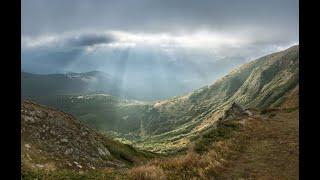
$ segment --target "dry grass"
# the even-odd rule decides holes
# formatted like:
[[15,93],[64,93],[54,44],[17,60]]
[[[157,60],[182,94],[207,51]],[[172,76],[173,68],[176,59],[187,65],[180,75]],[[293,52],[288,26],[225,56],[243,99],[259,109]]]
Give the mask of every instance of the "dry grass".
[[[297,107],[291,111],[287,111],[275,109],[270,109],[266,110],[265,114],[275,113],[275,116],[267,116],[263,120],[260,118],[250,118],[239,121],[233,121],[223,126],[219,126],[220,130],[207,133],[199,137],[196,141],[201,141],[201,144],[205,146],[205,151],[200,153],[196,151],[197,144],[196,142],[190,147],[185,155],[158,158],[150,161],[146,164],[134,167],[128,170],[124,169],[117,171],[110,170],[90,172],[85,172],[81,174],[77,172],[65,171],[53,171],[33,172],[29,171],[24,173],[23,179],[69,179],[66,177],[72,177],[71,179],[109,179],[155,180],[186,179],[202,179],[206,180],[217,179],[298,179],[299,173],[298,169],[299,159],[299,145],[298,141],[299,131],[299,112]],[[48,164],[48,169],[55,169],[54,164]]]
[[298,111],[289,112],[279,111],[276,116],[264,120],[258,119],[247,119],[239,122],[240,130],[232,134],[232,136],[225,139],[220,139],[208,145],[208,151],[200,154],[196,153],[192,147],[188,151],[185,155],[155,159],[150,161],[144,165],[137,166],[127,170],[124,169],[118,173],[114,171],[79,174],[77,173],[63,172],[49,175],[45,174],[41,176],[30,175],[27,177],[36,177],[41,180],[43,176],[61,180],[65,177],[74,177],[74,179],[85,179],[89,177],[92,179],[121,179],[144,180],[154,180],[201,179],[206,180],[219,179],[298,179],[299,174],[298,167],[299,146],[298,141]]
[[143,166],[136,167],[130,170],[129,176],[133,177],[133,179],[148,179],[152,180],[161,179],[206,179],[204,180],[214,179],[298,179],[298,153],[299,149],[298,138],[298,111],[291,112],[289,113],[273,109],[270,111],[278,113],[277,115],[266,120],[256,119],[246,119],[242,124],[240,131],[234,134],[229,138],[220,140],[214,143],[209,146],[210,151],[200,154],[196,153],[192,148],[188,151],[186,155],[181,155],[177,157],[154,160]]
[[157,166],[151,165],[147,166],[143,166],[135,167],[130,170],[128,174],[130,177],[130,179],[137,180],[157,180],[155,179],[162,180],[167,179],[163,170]]
[[225,141],[219,141],[211,146],[211,150],[205,153],[201,154],[196,153],[194,150],[190,149],[186,155],[182,155],[175,157],[163,159],[158,159],[151,161],[147,164],[143,166],[136,167],[130,170],[129,175],[135,179],[148,179],[153,180],[160,179],[212,179],[212,177],[216,177],[225,169],[224,166],[228,163],[225,159],[230,157],[234,153],[236,152],[235,149],[239,149],[238,145],[233,141],[238,140],[242,140],[237,138],[232,138]]

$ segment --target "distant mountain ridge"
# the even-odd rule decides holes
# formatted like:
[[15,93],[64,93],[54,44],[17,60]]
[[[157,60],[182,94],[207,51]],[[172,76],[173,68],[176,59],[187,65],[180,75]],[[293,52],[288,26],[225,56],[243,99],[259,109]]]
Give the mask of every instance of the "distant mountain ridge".
[[192,138],[209,128],[213,127],[219,118],[223,116],[224,111],[234,103],[240,104],[246,108],[253,108],[262,109],[279,106],[285,101],[288,94],[299,90],[299,46],[294,46],[289,49],[271,54],[245,64],[238,68],[233,70],[228,74],[217,81],[210,85],[184,95],[150,104],[151,103],[136,103],[121,101],[123,100],[108,95],[68,96],[63,96],[54,106],[67,112],[71,113],[92,127],[107,131],[111,135],[125,141],[129,140],[137,147],[157,152],[168,152],[186,147]]
[[34,100],[41,103],[45,103],[45,104],[51,100],[51,98],[55,98],[60,95],[68,95],[87,94],[101,92],[107,92],[111,93],[117,91],[117,85],[115,81],[107,74],[102,72],[96,71],[91,71],[84,73],[77,73],[55,74],[50,74],[46,75],[34,74],[25,72],[21,72],[21,92],[22,97]]

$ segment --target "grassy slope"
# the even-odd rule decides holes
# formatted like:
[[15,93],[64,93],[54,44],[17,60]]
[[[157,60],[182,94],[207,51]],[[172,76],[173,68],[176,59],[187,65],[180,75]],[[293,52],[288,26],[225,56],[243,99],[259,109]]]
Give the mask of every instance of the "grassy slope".
[[221,175],[224,179],[240,178],[240,177],[248,179],[249,178],[258,179],[256,178],[265,179],[298,179],[299,173],[299,159],[298,161],[299,153],[299,146],[298,139],[299,135],[298,130],[298,112],[296,109],[294,112],[288,113],[279,112],[276,116],[257,125],[248,132],[249,137],[246,142],[246,146],[238,156],[232,160],[232,162],[229,166]]
[[98,97],[89,100],[66,97],[58,106],[82,120],[93,128],[114,132],[109,134],[125,142],[133,143],[135,147],[161,153],[173,153],[184,149],[192,138],[213,125],[223,113],[228,106],[234,102],[237,102],[248,107],[263,108],[270,106],[277,106],[282,100],[285,93],[296,86],[298,82],[298,67],[299,63],[298,54],[299,54],[298,45],[287,50],[280,52],[271,54],[246,64],[234,70],[213,84],[200,89],[184,96],[174,98],[158,102],[153,105],[148,104],[142,105],[119,106],[117,101],[122,100],[113,97],[109,100],[105,98],[100,100]]
[[281,105],[280,108],[268,108],[262,111],[261,115],[250,118],[246,118],[239,121],[226,121],[216,129],[210,129],[196,137],[190,145],[187,154],[176,156],[164,157],[155,159],[143,165],[136,166],[127,170],[94,170],[82,172],[61,170],[47,172],[43,171],[25,173],[24,179],[98,179],[148,179],[152,180],[165,179],[241,179],[298,179],[299,172],[298,170],[299,144],[298,140],[299,134],[299,96],[299,87],[297,86],[292,90],[287,92]]
[[299,67],[299,47],[295,46],[283,51],[268,55],[244,65],[239,68],[234,70],[210,86],[203,88],[184,96],[160,102],[155,105],[155,110],[159,115],[154,118],[151,117],[144,127],[146,129],[152,130],[149,135],[136,144],[136,146],[142,148],[157,152],[172,152],[185,147],[190,141],[190,139],[213,125],[223,114],[224,110],[230,106],[233,102],[237,102],[247,107],[262,109],[268,107],[275,107],[282,103],[284,95],[293,88],[298,85]]
[[[52,171],[65,169],[69,171],[85,171],[94,169],[99,170],[112,167],[123,168],[144,162],[149,158],[153,158],[155,154],[143,151],[139,151],[129,146],[113,140],[100,134],[86,126],[70,115],[45,106],[30,102],[24,101],[22,105],[21,113],[22,117],[21,122],[21,151],[22,171],[23,177],[29,177],[42,175],[41,171]],[[100,151],[107,151],[111,154],[103,153]]]
[[213,84],[200,89],[184,96],[174,98],[158,102],[153,105],[149,104],[139,104],[127,106],[125,104],[119,105],[122,100],[112,97],[97,96],[90,99],[77,99],[76,96],[66,96],[58,101],[54,106],[72,114],[93,128],[105,131],[109,131],[108,134],[118,138],[123,141],[132,143],[136,147],[156,152],[166,153],[179,151],[185,148],[192,138],[208,128],[214,125],[226,108],[234,102],[239,103],[247,107],[261,108],[278,106],[283,100],[284,94],[292,89],[298,84],[299,68],[299,50],[297,45],[286,50],[268,55],[246,64],[234,70]]
[[63,171],[45,172],[43,171],[31,174],[26,179],[33,177],[37,177],[43,179],[95,179],[99,180],[106,179],[134,179],[138,180],[181,179],[252,179],[298,179],[298,118],[298,109],[292,111],[284,110],[270,113],[275,113],[278,115],[271,117],[267,117],[263,120],[259,119],[248,119],[238,122],[233,122],[239,129],[229,135],[212,138],[213,142],[205,142],[207,150],[199,154],[195,152],[196,146],[190,148],[187,154],[174,157],[153,160],[142,166],[137,166],[127,170],[119,171],[111,170],[82,172],[82,173],[67,171]]
[[[223,125],[221,130],[211,130],[197,138],[186,155],[182,155],[171,158],[159,160],[155,160],[143,166],[136,167],[130,170],[129,175],[137,179],[159,179],[158,177],[165,179],[262,179],[298,179],[299,175],[299,123],[298,86],[287,94],[283,102],[280,109],[269,109],[264,110],[262,115],[254,118],[244,119],[240,121],[230,121],[228,126]],[[232,127],[232,131],[226,127]]]

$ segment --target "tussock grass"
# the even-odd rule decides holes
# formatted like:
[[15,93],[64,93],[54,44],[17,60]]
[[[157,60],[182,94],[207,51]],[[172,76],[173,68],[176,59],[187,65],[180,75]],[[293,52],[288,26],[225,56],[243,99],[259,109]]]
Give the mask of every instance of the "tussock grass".
[[128,174],[129,174],[130,179],[137,180],[152,180],[156,179],[161,180],[167,179],[167,178],[164,172],[160,167],[152,165],[147,165],[149,166],[143,166],[135,167],[130,170]]
[[[267,121],[259,119],[246,119],[239,121],[228,121],[218,125],[216,129],[209,130],[200,136],[187,151],[186,154],[166,157],[161,157],[151,160],[145,164],[136,166],[127,170],[117,171],[101,171],[83,172],[85,173],[61,171],[46,173],[40,172],[24,174],[23,179],[90,179],[117,179],[148,180],[201,179],[205,180],[218,179],[260,179],[298,179],[298,111],[294,111],[288,112],[282,111]],[[205,148],[201,153],[197,152],[197,145],[200,141]]]
[[[217,128],[206,132],[200,136],[200,138],[193,143],[190,147],[185,155],[179,155],[179,156],[153,160],[143,166],[134,169],[130,171],[129,176],[136,177],[144,177],[150,173],[148,167],[152,167],[157,170],[158,174],[166,174],[161,177],[166,177],[166,179],[212,179],[212,177],[216,177],[224,169],[224,165],[228,162],[224,160],[232,156],[232,154],[239,151],[242,146],[234,141],[241,141],[241,138],[235,138],[235,133],[240,129],[241,123],[233,121],[235,122],[224,122],[219,124]],[[201,149],[201,153],[199,153],[199,149]]]
[[[135,168],[135,170],[130,172],[129,177],[144,177],[150,173],[148,167],[152,167],[162,178],[169,179],[202,179],[206,180],[217,179],[260,179],[298,179],[298,115],[298,111],[293,110],[289,112],[284,111],[279,113],[275,116],[266,121],[259,119],[246,119],[242,121],[230,121],[220,125],[217,129],[206,132],[200,136],[199,140],[194,143],[185,155],[179,155],[179,156],[153,160],[143,166]],[[205,147],[201,153],[197,152],[197,142]],[[154,180],[159,179],[156,176]],[[274,110],[266,110],[272,112]]]

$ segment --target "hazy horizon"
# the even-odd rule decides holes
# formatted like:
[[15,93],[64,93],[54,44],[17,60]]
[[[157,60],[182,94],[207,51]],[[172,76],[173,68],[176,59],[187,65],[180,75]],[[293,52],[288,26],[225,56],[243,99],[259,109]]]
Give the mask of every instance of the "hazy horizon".
[[270,53],[285,49],[293,45],[299,44],[299,21],[298,0],[266,1],[259,1],[247,0],[242,2],[230,0],[226,1],[206,0],[202,2],[174,0],[155,1],[151,0],[116,1],[112,0],[102,1],[97,0],[61,1],[48,1],[30,0],[22,2],[22,42],[21,63],[23,71],[38,74],[51,74],[55,73],[101,71],[119,79],[122,89],[145,90],[146,94],[155,91],[163,92],[164,97],[190,91],[211,83],[226,74],[231,70],[247,62]]

